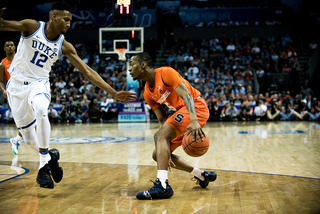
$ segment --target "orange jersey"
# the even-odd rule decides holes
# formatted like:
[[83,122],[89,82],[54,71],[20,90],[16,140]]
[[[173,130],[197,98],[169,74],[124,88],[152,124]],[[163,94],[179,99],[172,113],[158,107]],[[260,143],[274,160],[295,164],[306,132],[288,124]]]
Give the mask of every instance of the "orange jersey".
[[5,72],[5,76],[6,84],[10,78],[11,77],[9,72],[8,71],[9,68],[11,64],[11,60],[10,62],[7,58],[3,58],[5,59],[2,59],[2,63],[4,64]]
[[194,100],[195,100],[201,95],[199,91],[192,87],[188,81],[183,78],[180,74],[171,67],[166,66],[160,68],[154,69],[155,80],[155,84],[153,88],[150,88],[148,82],[146,82],[144,94],[144,98],[151,108],[154,110],[158,108],[163,104],[167,105],[170,110],[174,111],[178,110],[185,105],[184,100],[177,94],[175,90],[178,85],[182,82],[185,84]]

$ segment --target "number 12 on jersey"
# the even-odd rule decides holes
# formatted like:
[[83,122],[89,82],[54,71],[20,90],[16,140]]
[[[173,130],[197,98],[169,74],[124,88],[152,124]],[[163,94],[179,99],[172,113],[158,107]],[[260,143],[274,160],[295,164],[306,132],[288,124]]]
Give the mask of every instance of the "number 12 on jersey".
[[[38,56],[39,53],[39,51],[35,51],[34,55],[31,61],[30,61],[31,63],[36,65],[40,67],[41,68],[43,68],[44,65],[43,65],[47,60],[48,58],[49,57],[44,54],[40,54],[39,57]],[[37,56],[38,58],[37,60]]]

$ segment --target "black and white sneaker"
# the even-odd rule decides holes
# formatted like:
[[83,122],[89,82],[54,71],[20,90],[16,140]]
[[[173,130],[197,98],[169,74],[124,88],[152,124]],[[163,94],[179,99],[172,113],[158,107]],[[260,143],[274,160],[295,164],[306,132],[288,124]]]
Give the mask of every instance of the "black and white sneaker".
[[216,172],[212,171],[212,172],[205,171],[200,175],[204,176],[204,181],[203,181],[195,176],[194,177],[196,180],[197,178],[197,182],[202,188],[206,188],[208,186],[209,182],[212,182],[216,180],[217,176]]
[[171,187],[168,182],[168,180],[166,180],[166,189],[163,188],[159,179],[157,178],[156,182],[151,181],[154,183],[154,186],[150,189],[146,191],[138,193],[136,196],[136,198],[140,200],[155,199],[166,199],[171,197],[174,193]]
[[51,159],[48,163],[50,167],[50,169],[52,176],[53,180],[57,183],[59,183],[62,179],[63,175],[63,171],[61,167],[59,167],[59,165],[58,161],[60,157],[60,155],[58,149],[52,149],[48,151],[51,157]]
[[39,170],[38,175],[36,180],[39,185],[40,183],[40,187],[45,188],[49,188],[53,189],[54,188],[54,184],[51,178],[50,173],[50,168],[48,164],[47,164]]

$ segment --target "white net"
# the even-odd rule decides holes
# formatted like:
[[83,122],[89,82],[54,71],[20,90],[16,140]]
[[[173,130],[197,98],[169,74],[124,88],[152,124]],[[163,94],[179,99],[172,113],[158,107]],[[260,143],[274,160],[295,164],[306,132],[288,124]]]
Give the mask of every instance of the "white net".
[[123,48],[117,48],[119,49],[114,49],[114,51],[118,54],[119,58],[118,59],[122,61],[126,61],[126,56],[125,55],[127,51],[127,49]]

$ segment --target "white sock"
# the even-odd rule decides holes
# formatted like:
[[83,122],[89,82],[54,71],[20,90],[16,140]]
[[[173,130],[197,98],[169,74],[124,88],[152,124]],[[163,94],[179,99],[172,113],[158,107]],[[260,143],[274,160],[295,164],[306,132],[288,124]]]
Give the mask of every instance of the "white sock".
[[166,189],[166,181],[168,178],[168,171],[166,170],[158,170],[157,173],[157,177],[160,181],[163,188]]
[[200,175],[205,171],[202,171],[202,170],[195,167],[194,167],[191,173],[191,174],[195,176],[201,180],[204,181],[204,176]]
[[22,137],[18,134],[15,138],[16,141],[18,141],[22,139]]
[[51,157],[48,152],[46,153],[47,152],[42,152],[40,153],[39,151],[40,162],[39,169],[40,169],[46,165],[51,159]]

